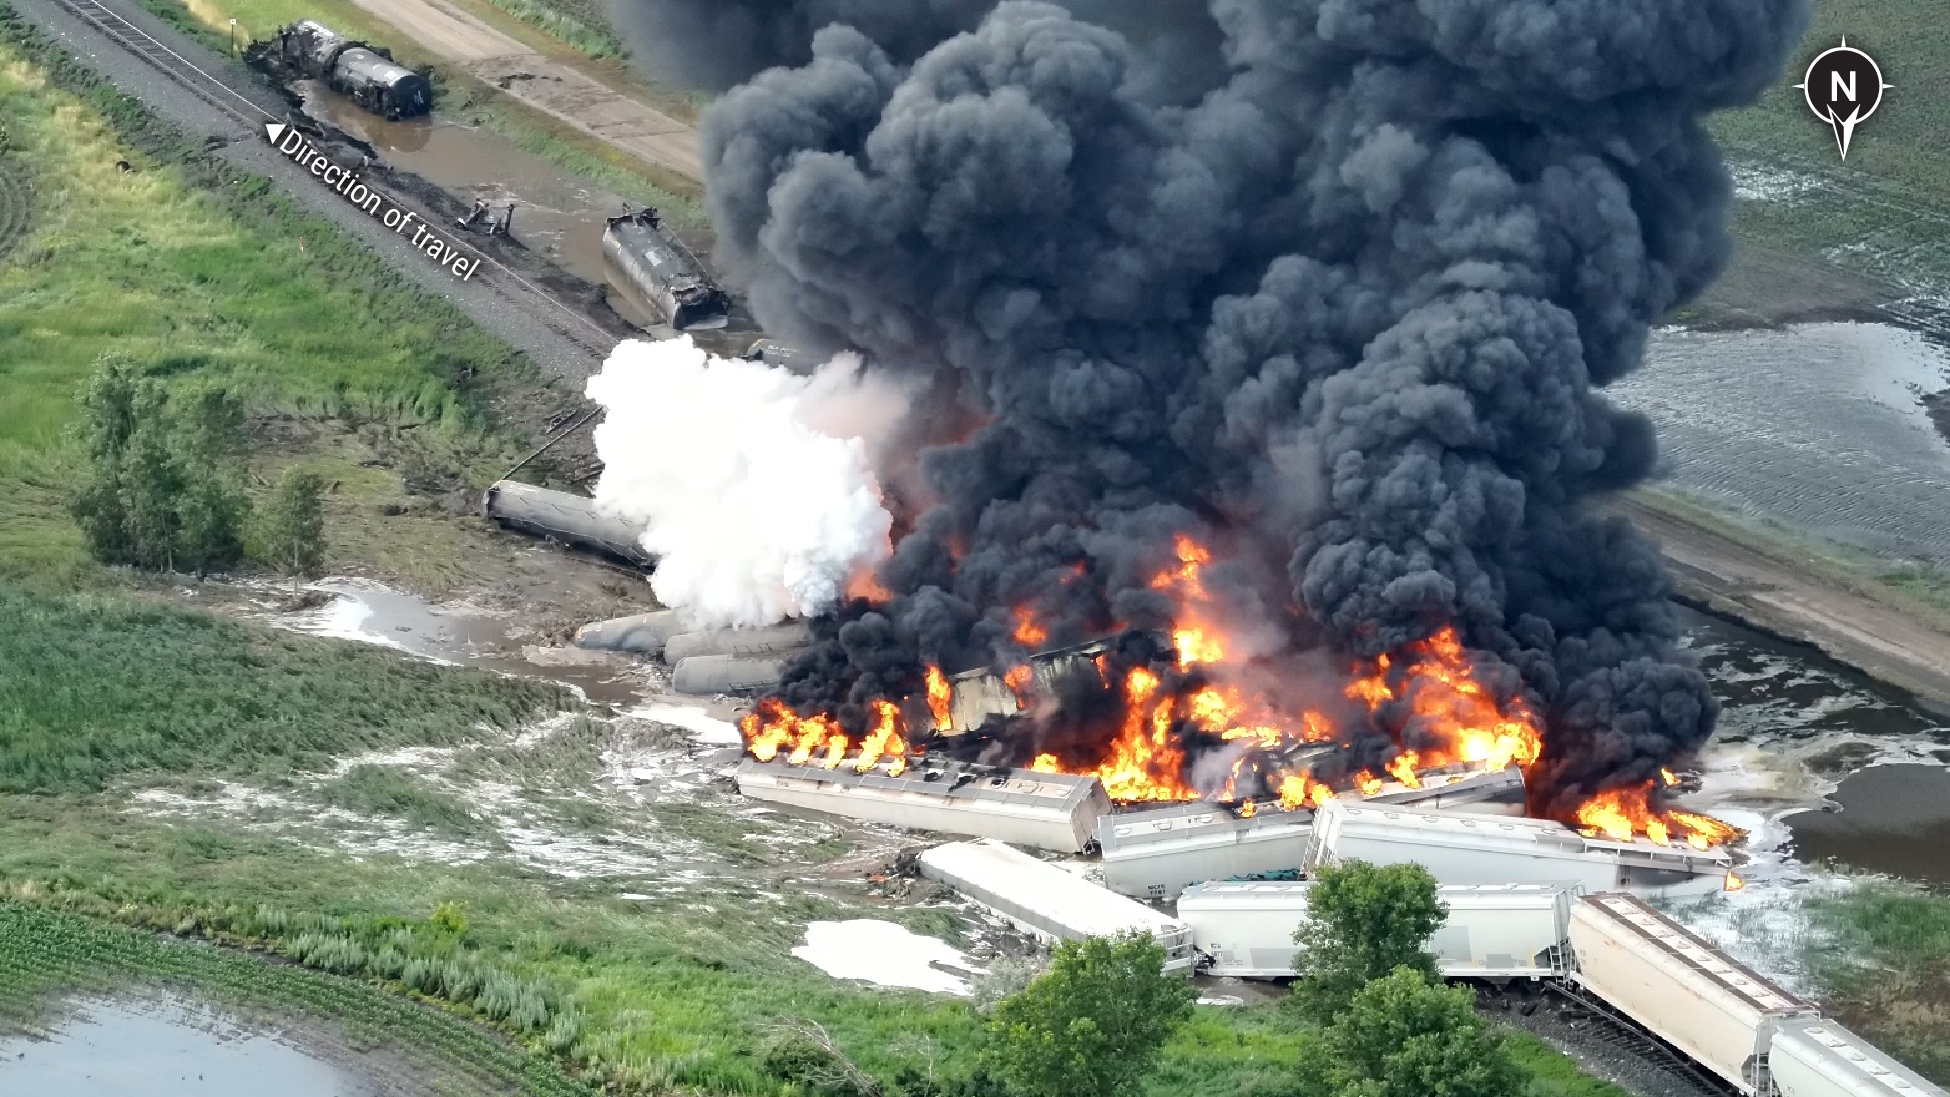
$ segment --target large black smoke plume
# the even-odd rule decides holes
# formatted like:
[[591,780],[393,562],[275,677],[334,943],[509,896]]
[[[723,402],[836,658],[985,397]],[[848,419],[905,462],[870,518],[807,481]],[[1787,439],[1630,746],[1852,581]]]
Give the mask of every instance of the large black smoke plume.
[[[825,626],[832,639],[789,677],[786,698],[858,718],[857,702],[916,689],[923,660],[961,666],[1014,656],[1009,607],[1033,604],[1055,643],[1083,640],[1113,624],[1164,625],[1171,607],[1145,580],[1171,561],[1174,534],[1192,532],[1229,564],[1213,573],[1230,618],[1276,661],[1310,649],[1368,658],[1454,625],[1495,689],[1528,694],[1549,725],[1532,808],[1562,817],[1594,789],[1643,781],[1705,741],[1716,713],[1703,677],[1674,653],[1677,631],[1657,550],[1623,521],[1595,516],[1586,502],[1641,480],[1656,456],[1651,426],[1597,391],[1639,363],[1651,323],[1705,287],[1725,259],[1726,174],[1700,116],[1751,99],[1774,75],[1805,22],[1804,0],[1221,0],[1150,5],[1157,20],[1220,28],[1209,53],[1174,60],[1049,3],[742,2],[707,10],[792,12],[743,64],[804,61],[760,74],[713,105],[703,123],[710,198],[722,264],[770,331],[823,348],[860,347],[885,367],[951,376],[985,424],[922,455],[928,490],[880,578],[898,599]],[[1194,100],[1160,95],[1160,66],[1176,63]],[[856,25],[816,26],[847,8]]]

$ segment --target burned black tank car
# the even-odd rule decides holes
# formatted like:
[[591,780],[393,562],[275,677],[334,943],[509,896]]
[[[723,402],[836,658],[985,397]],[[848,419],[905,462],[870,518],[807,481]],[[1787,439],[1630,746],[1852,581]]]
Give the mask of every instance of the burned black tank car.
[[721,329],[729,323],[731,301],[692,253],[664,223],[655,208],[647,208],[636,213],[609,218],[602,249],[617,273],[628,281],[630,289],[663,314],[663,319],[678,331]]
[[280,30],[267,51],[275,65],[297,76],[318,80],[358,103],[363,108],[393,121],[429,113],[433,99],[431,84],[425,76],[394,62],[388,50],[348,38],[312,20],[299,20]]

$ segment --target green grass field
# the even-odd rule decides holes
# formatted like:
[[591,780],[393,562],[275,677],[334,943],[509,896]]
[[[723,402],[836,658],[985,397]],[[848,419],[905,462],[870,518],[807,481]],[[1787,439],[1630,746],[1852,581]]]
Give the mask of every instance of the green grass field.
[[[479,739],[481,728],[506,728],[571,703],[567,692],[545,684],[409,661],[363,646],[269,633],[208,614],[117,596],[31,594],[0,586],[0,719],[0,790],[16,792],[96,791],[120,775],[271,772],[320,767],[348,753],[398,746],[451,745]],[[354,782],[344,795],[376,797],[387,791]],[[162,652],[176,665],[166,671],[157,661]]]
[[1839,896],[1817,899],[1810,904],[1810,919],[1819,944],[1809,949],[1807,959],[1831,1009],[1840,1019],[1937,1082],[1950,1084],[1950,1047],[1942,1036],[1950,1027],[1950,896],[1886,883],[1868,885]]

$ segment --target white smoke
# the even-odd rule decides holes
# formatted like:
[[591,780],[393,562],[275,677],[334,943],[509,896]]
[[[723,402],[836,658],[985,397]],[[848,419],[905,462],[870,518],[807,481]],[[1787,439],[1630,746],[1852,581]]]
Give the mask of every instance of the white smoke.
[[716,358],[682,337],[660,342],[624,341],[587,385],[587,395],[607,410],[593,437],[605,468],[595,490],[599,509],[643,527],[642,545],[660,558],[651,581],[657,597],[699,627],[753,627],[824,612],[839,604],[850,576],[889,555],[891,518],[881,503],[869,456],[869,443],[906,411],[904,390],[866,375],[857,356],[841,355],[807,378],[748,360]]

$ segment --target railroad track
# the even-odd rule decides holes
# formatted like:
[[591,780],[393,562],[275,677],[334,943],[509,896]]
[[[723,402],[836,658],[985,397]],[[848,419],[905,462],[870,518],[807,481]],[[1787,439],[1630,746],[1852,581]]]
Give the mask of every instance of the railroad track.
[[1590,1022],[1584,1026],[1567,1019],[1562,1020],[1567,1027],[1577,1027],[1593,1039],[1661,1068],[1677,1080],[1689,1084],[1702,1097],[1741,1097],[1740,1090],[1708,1071],[1604,1002],[1563,982],[1549,983],[1545,994],[1555,994],[1589,1014]]
[[277,120],[272,114],[119,14],[95,0],[55,0],[58,5],[225,115],[247,126],[257,126]]
[[[53,0],[60,7],[207,104],[255,134],[267,124],[284,120],[237,91],[223,80],[97,0]],[[525,295],[549,308],[547,314],[555,319],[546,326],[601,360],[615,347],[617,337],[586,316],[564,304],[499,261],[461,240],[456,241],[460,250],[492,269],[513,285],[502,287],[503,294]]]

